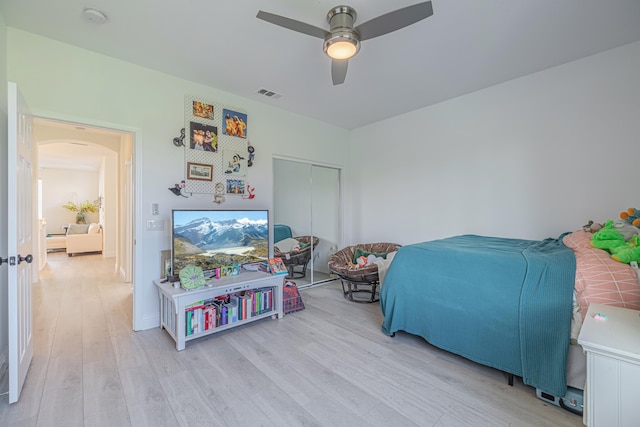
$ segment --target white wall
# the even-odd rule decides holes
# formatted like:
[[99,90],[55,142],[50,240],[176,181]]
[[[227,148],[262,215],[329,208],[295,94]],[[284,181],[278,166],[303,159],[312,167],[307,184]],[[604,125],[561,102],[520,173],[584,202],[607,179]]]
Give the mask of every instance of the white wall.
[[[60,206],[73,200],[73,193],[77,193],[77,201],[81,203],[85,201],[93,201],[99,196],[99,176],[97,172],[61,169],[39,169],[39,175],[43,182],[42,202],[43,208],[43,216],[47,221],[47,232],[56,234],[65,232],[61,227],[75,222],[76,213],[66,210]],[[86,218],[88,223],[99,221],[99,213],[87,213]]]
[[[134,226],[140,234],[135,251],[141,255],[134,269],[142,298],[136,301],[136,314],[142,317],[141,329],[158,326],[157,293],[152,283],[160,272],[160,251],[170,249],[169,228],[171,208],[198,208],[214,206],[210,194],[187,198],[173,196],[167,189],[185,177],[182,151],[171,143],[183,126],[184,118],[183,104],[186,93],[248,111],[248,133],[251,144],[256,148],[255,163],[249,170],[248,182],[256,189],[256,198],[248,200],[228,196],[224,208],[272,208],[272,155],[277,154],[339,165],[343,164],[342,150],[348,139],[348,131],[210,88],[12,28],[8,28],[8,78],[16,82],[35,115],[131,131],[136,133],[136,178],[140,192],[135,195],[139,208]],[[151,219],[151,203],[159,203],[160,217],[166,223],[164,232],[144,231],[145,220]],[[278,125],[284,122],[289,123],[286,127]]]
[[[0,12],[0,164],[5,165],[7,161],[7,44],[7,28],[2,14]],[[8,280],[7,275],[7,266],[3,265],[0,268],[0,375],[1,377],[7,365],[7,342],[8,338],[7,331],[8,314],[6,309],[7,305]],[[0,174],[0,230],[6,230],[7,226],[7,181],[6,168],[2,166]],[[8,254],[7,242],[4,233],[0,231],[0,256],[6,258]]]
[[117,182],[117,159],[117,155],[113,155],[105,156],[98,176],[99,186],[99,194],[103,196],[101,212],[94,222],[101,222],[104,231],[103,256],[108,257],[116,257],[117,233],[117,201],[119,193]]
[[407,244],[463,233],[539,239],[578,229],[590,219],[599,222],[614,218],[628,207],[640,208],[640,193],[638,189],[638,163],[640,157],[640,42],[628,45],[361,128],[352,132],[348,179],[350,189],[350,241],[390,241]]

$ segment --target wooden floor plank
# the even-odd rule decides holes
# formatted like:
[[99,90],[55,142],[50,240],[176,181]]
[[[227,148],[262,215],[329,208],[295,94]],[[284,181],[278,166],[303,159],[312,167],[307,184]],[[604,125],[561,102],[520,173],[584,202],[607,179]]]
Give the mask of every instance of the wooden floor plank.
[[131,424],[127,406],[118,370],[114,360],[97,360],[83,365],[83,389],[84,411],[84,426],[130,426]]

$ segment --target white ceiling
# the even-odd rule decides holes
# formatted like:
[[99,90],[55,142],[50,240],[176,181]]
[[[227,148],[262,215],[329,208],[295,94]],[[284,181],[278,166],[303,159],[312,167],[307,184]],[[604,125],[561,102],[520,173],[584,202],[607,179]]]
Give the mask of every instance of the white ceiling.
[[[433,16],[404,29],[363,43],[359,54],[351,60],[345,83],[335,87],[331,83],[329,58],[322,53],[322,40],[281,28],[257,19],[255,15],[260,9],[326,28],[326,12],[336,5],[335,0],[250,0],[222,2],[207,0],[113,0],[101,2],[96,0],[1,0],[0,8],[7,25],[144,66],[349,129],[355,128],[635,41],[640,40],[640,0],[433,0]],[[349,0],[359,15],[356,25],[395,9],[413,4],[420,0]],[[87,7],[98,8],[109,17],[107,24],[96,24],[83,19],[82,10]],[[261,87],[282,94],[279,99],[267,98],[256,93]]]

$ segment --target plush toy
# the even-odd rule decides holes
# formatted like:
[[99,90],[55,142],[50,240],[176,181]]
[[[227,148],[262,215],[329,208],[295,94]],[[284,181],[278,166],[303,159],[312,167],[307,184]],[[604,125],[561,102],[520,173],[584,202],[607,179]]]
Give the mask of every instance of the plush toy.
[[598,223],[595,223],[591,220],[589,220],[588,223],[583,226],[583,231],[594,233],[602,229],[603,225]]
[[611,258],[619,262],[630,264],[633,261],[640,262],[640,239],[638,235],[634,235],[625,245],[617,247],[612,249],[612,253]]
[[591,242],[591,246],[597,248],[605,250],[612,254],[611,258],[616,261],[629,264],[633,261],[640,262],[640,238],[636,233],[626,242],[623,236],[614,226],[614,222],[610,219],[601,230],[593,234]]
[[632,208],[628,208],[627,210],[620,213],[620,218],[632,225],[638,227],[640,227],[640,210]]
[[591,241],[591,246],[600,249],[606,250],[610,252],[612,248],[627,245],[621,233],[613,227],[613,220],[608,220],[602,229],[593,234]]
[[364,267],[372,264],[379,260],[385,259],[372,254],[367,255],[369,256],[361,256],[357,258],[357,264],[358,268]]

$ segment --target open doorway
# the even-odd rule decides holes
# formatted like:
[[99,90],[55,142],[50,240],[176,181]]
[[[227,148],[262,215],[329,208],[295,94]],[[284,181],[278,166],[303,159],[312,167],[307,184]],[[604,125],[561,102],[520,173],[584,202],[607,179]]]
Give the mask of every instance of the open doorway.
[[66,251],[65,233],[69,225],[76,222],[77,211],[63,206],[81,206],[88,203],[99,208],[86,212],[86,223],[99,224],[103,237],[99,253],[105,258],[113,259],[115,272],[127,283],[132,283],[134,259],[133,243],[134,239],[131,223],[134,207],[133,196],[134,182],[133,165],[135,133],[88,125],[35,117],[33,124],[33,142],[37,152],[35,165],[39,182],[38,212],[40,229],[33,235],[39,235],[38,252],[40,256],[40,268],[45,267],[47,255],[53,251]]

